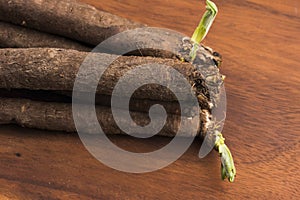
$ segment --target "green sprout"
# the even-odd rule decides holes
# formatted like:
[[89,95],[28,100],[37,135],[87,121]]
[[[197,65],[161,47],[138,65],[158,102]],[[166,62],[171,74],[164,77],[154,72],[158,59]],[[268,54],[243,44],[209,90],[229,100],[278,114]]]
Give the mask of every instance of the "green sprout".
[[215,147],[218,151],[220,155],[221,159],[221,174],[222,180],[228,178],[229,182],[233,182],[236,175],[236,171],[234,163],[233,158],[229,149],[225,143],[225,139],[219,131],[216,131],[217,135],[216,136],[217,138],[215,143]]
[[193,35],[191,39],[193,42],[198,44],[204,39],[213,23],[214,20],[218,12],[218,8],[217,7],[212,1],[208,0],[206,2],[206,11],[203,16],[198,26],[195,30]]
[[225,180],[226,178],[230,181],[228,182],[234,182],[234,181],[236,174],[236,169],[235,167],[233,158],[231,153],[228,147],[225,143],[225,139],[220,131],[216,130],[220,128],[220,124],[225,121],[225,116],[224,119],[218,122],[213,124],[212,128],[214,132],[215,140],[214,147],[218,152],[220,156],[221,160],[221,176],[222,180]]
[[211,27],[218,12],[218,9],[216,5],[212,1],[208,0],[206,0],[206,11],[202,17],[202,18],[197,28],[196,28],[192,37],[191,40],[193,43],[193,47],[190,54],[190,57],[192,61],[195,59],[197,50],[198,50],[200,42],[205,38]]

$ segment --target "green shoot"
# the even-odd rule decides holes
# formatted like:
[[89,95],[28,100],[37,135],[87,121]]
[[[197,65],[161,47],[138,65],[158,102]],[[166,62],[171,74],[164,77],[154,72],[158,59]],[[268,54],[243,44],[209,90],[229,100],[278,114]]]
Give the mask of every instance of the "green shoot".
[[202,18],[197,28],[196,28],[192,37],[191,40],[194,44],[193,43],[193,48],[190,54],[192,61],[195,59],[198,48],[200,43],[206,36],[209,31],[218,12],[218,9],[216,5],[212,1],[208,0],[206,0],[206,11],[202,17]]
[[208,0],[206,2],[206,11],[203,16],[198,26],[195,30],[193,35],[191,39],[193,42],[198,44],[204,39],[213,23],[214,20],[218,12],[218,8],[217,7],[212,1]]
[[221,165],[221,176],[223,181],[226,178],[228,178],[229,182],[233,182],[236,175],[236,171],[234,163],[233,158],[229,149],[225,143],[225,139],[219,131],[217,131],[217,138],[215,143],[215,147],[217,148],[220,155],[222,164]]

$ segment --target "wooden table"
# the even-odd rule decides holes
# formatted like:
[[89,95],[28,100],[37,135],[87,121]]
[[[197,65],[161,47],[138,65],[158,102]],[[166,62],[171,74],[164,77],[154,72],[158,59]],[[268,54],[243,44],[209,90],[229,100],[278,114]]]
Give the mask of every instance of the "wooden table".
[[[13,126],[0,126],[0,199],[196,199],[300,199],[299,179],[300,145],[300,68],[299,64],[300,20],[300,4],[298,0],[268,0],[264,1],[254,0],[240,1],[229,0],[225,1],[215,0],[219,8],[219,14],[211,30],[204,43],[222,53],[224,62],[221,71],[227,75],[226,85],[228,109],[226,122],[223,132],[234,155],[237,171],[236,181],[232,184],[220,180],[220,163],[217,153],[213,152],[201,161],[197,156],[200,146],[200,141],[195,141],[188,151],[176,162],[162,170],[145,174],[131,174],[119,172],[105,166],[91,156],[83,146],[77,135],[26,129]],[[164,1],[129,0],[125,1],[83,0],[106,11],[154,26],[170,28],[190,36],[204,10],[204,1],[182,1],[178,0]],[[156,137],[146,143],[141,143],[128,137],[121,136],[112,138],[116,143],[131,147],[138,145],[143,149],[156,147],[166,142],[166,138]]]

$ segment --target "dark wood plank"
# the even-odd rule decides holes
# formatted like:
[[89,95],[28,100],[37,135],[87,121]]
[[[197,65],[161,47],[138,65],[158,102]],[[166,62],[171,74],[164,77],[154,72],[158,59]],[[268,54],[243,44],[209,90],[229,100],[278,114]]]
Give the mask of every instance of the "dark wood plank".
[[[219,175],[219,159],[214,151],[204,159],[199,160],[197,156],[201,142],[196,141],[184,156],[173,164],[164,169],[151,173],[137,175],[118,172],[107,167],[95,160],[85,149],[76,135],[72,135],[25,129],[12,126],[0,126],[0,198],[21,199],[89,199],[93,198],[108,199],[199,199],[203,198],[214,199],[300,199],[300,192],[298,186],[299,181],[300,125],[300,76],[299,59],[300,23],[298,11],[300,6],[297,0],[279,1],[263,1],[254,0],[244,1],[230,0],[226,1],[216,0],[220,12],[205,43],[222,53],[224,61],[221,71],[227,75],[226,84],[228,110],[224,133],[228,143],[234,154],[238,174],[235,183],[231,184],[221,181]],[[190,35],[204,10],[204,1],[157,1],[135,0],[121,1],[113,0],[109,1],[83,0],[109,12],[154,26],[170,28]],[[114,142],[128,146],[135,146],[138,142],[127,137],[114,137]],[[165,138],[158,137],[140,145],[142,149],[150,148],[164,142]],[[22,157],[17,157],[15,153],[20,153]]]

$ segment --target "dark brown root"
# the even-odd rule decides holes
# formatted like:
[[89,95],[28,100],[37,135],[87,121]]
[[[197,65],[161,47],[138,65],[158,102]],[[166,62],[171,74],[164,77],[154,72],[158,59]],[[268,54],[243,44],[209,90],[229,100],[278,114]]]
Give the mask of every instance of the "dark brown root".
[[0,47],[5,48],[25,48],[42,47],[55,48],[72,49],[82,51],[88,51],[88,52],[92,50],[92,48],[74,41],[59,36],[46,33],[37,31],[32,29],[3,22],[0,21]]
[[109,37],[125,30],[132,29],[140,27],[144,27],[144,25],[131,21],[97,9],[89,5],[73,0],[41,0],[37,1],[33,0],[0,0],[0,20],[27,27],[41,31],[69,38],[91,45],[95,46]]
[[[76,128],[74,124],[72,113],[72,105],[67,103],[47,102],[34,101],[20,98],[0,98],[0,124],[9,124],[14,123],[26,127],[59,131],[76,132]],[[199,125],[195,119],[191,117],[186,117],[182,118],[177,115],[169,115],[163,129],[157,134],[164,136],[175,136],[180,125],[185,124],[189,129],[184,131],[181,136],[190,136],[194,133],[199,134],[200,132]],[[99,122],[105,134],[126,134],[121,131],[115,123],[109,107],[96,106],[96,111]],[[87,133],[98,133],[98,132],[91,123],[91,115],[90,113],[85,116],[81,115],[82,122],[79,128],[83,130]],[[137,124],[143,126],[147,125],[150,121],[147,113],[131,112],[131,116]],[[86,109],[87,105],[81,105],[82,109]],[[124,118],[124,122],[130,126]],[[121,113],[124,111],[120,110],[118,111]],[[137,134],[143,134],[142,132]]]

